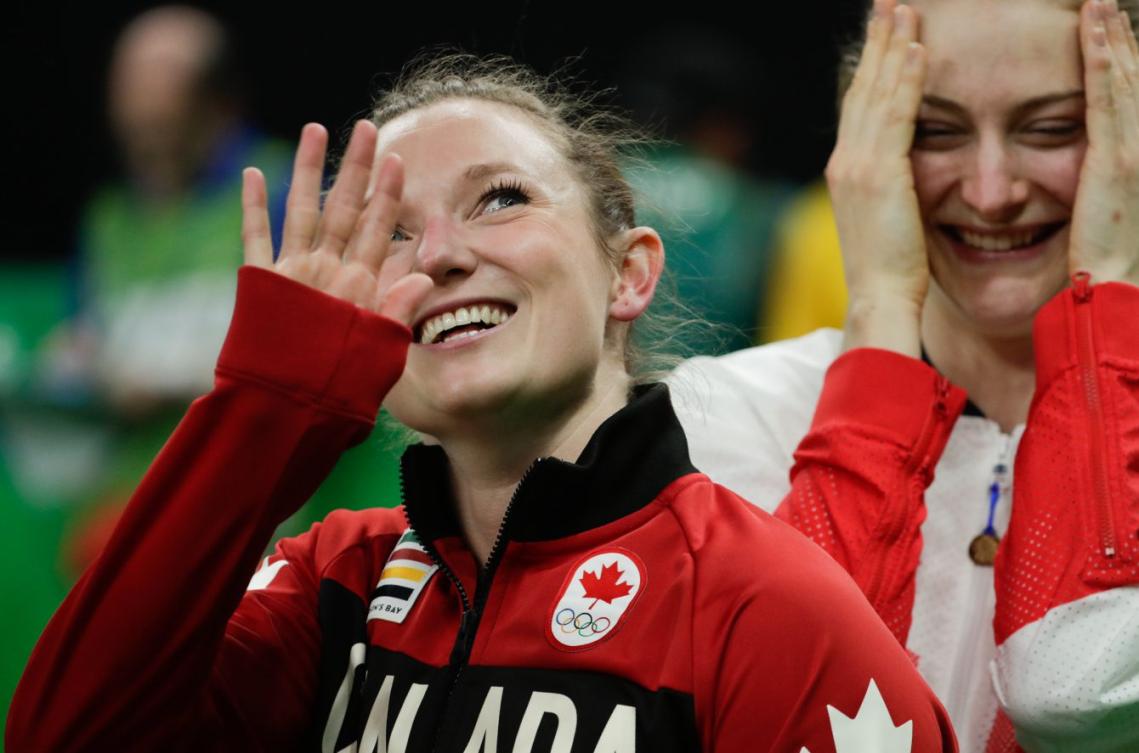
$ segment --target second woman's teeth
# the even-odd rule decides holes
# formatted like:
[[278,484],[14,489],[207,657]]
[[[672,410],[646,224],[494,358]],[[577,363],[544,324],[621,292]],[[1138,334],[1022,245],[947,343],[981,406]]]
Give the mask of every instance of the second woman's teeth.
[[968,245],[986,251],[1005,251],[1030,245],[1033,240],[1035,234],[1031,231],[1002,235],[994,235],[980,234],[961,229],[960,233],[962,240]]

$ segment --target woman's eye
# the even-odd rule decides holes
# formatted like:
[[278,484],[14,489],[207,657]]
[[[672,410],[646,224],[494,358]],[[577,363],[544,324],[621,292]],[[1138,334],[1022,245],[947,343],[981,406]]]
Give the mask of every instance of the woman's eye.
[[914,148],[934,150],[950,148],[958,143],[966,134],[964,130],[958,127],[943,123],[924,121],[916,121],[914,136]]
[[1082,135],[1084,128],[1083,123],[1074,121],[1041,121],[1026,126],[1023,132],[1028,141],[1033,145],[1046,146],[1061,146],[1070,143]]
[[404,241],[408,240],[408,236],[398,227],[392,231],[390,238],[391,242],[397,242]]
[[529,197],[520,185],[515,183],[497,185],[489,189],[480,199],[483,213],[493,213],[516,205],[529,203]]

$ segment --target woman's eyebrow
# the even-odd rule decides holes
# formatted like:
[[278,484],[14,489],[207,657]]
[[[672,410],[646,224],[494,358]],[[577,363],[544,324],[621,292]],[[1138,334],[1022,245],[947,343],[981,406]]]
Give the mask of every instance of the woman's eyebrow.
[[526,173],[515,165],[508,162],[493,162],[491,163],[482,163],[470,166],[463,172],[463,178],[468,181],[473,182],[480,181],[490,176],[506,172],[516,172],[525,175]]
[[[1016,105],[1013,112],[1018,115],[1046,106],[1073,99],[1081,99],[1085,96],[1083,89],[1078,89],[1053,93],[1031,98]],[[968,114],[966,108],[952,100],[934,95],[924,95],[923,104],[933,108],[949,111],[963,116]]]
[[1085,95],[1083,90],[1079,89],[1045,95],[1028,100],[1018,105],[1015,110],[1016,113],[1021,114],[1050,105],[1074,99],[1083,99]]
[[961,115],[966,115],[967,111],[963,106],[949,99],[932,95],[923,95],[922,99],[922,103],[927,106],[937,109],[946,110]]

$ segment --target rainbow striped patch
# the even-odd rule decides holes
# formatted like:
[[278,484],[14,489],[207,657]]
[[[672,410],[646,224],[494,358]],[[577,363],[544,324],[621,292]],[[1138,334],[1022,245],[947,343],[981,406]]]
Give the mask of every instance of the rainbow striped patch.
[[367,620],[379,619],[401,624],[426,584],[439,568],[421,545],[412,530],[408,528],[404,531],[386,562],[375,589],[372,594]]

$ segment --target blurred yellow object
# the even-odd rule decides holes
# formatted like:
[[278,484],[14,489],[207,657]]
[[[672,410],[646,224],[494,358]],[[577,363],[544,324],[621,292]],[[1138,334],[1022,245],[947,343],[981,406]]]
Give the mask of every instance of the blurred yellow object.
[[844,322],[847,300],[840,245],[825,181],[819,180],[806,188],[788,205],[777,227],[775,254],[765,310],[760,312],[758,334],[761,342],[771,342],[803,335],[823,327],[841,328]]

